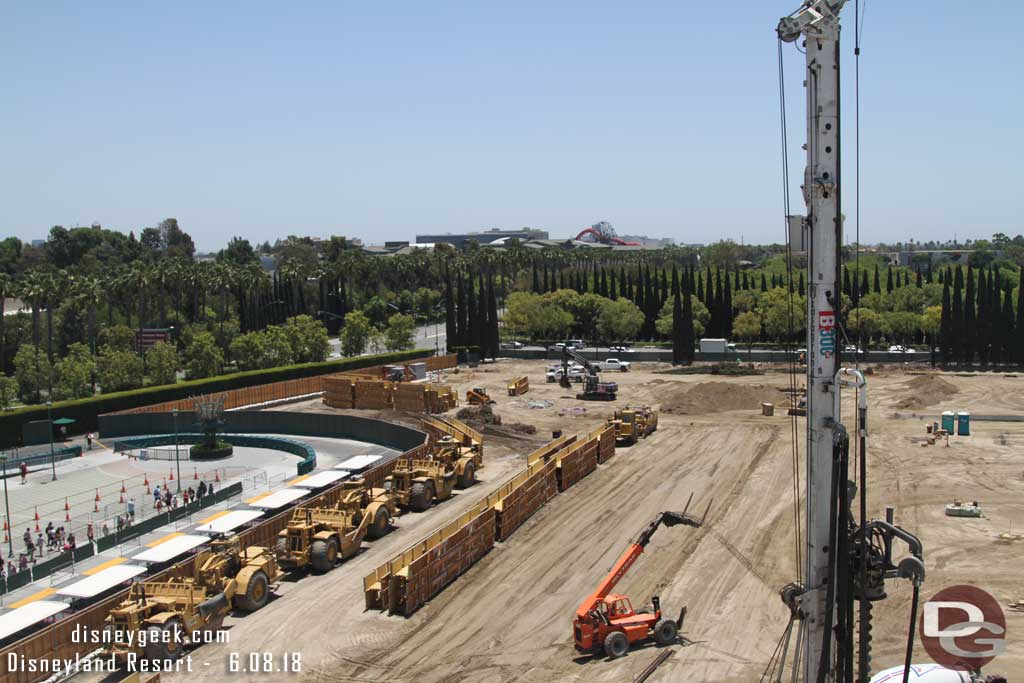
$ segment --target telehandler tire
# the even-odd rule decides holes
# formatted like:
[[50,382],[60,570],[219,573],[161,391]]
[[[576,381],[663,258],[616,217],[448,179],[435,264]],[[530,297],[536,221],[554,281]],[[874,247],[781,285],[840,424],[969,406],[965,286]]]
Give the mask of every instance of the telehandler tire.
[[269,599],[269,581],[265,571],[259,570],[250,577],[245,594],[235,596],[235,601],[240,609],[247,612],[254,612],[265,606]]
[[310,552],[310,560],[313,570],[318,573],[324,573],[333,568],[336,563],[338,551],[337,541],[333,538],[326,541],[320,540],[314,541]]
[[656,625],[654,631],[654,639],[660,645],[667,645],[677,642],[678,629],[675,622],[670,620],[663,620]]
[[409,498],[410,502],[410,506],[414,511],[421,512],[426,511],[430,507],[433,497],[430,492],[430,490],[425,483],[417,482],[412,485]]
[[618,658],[623,656],[629,651],[629,642],[625,634],[620,631],[613,631],[607,635],[604,641],[604,651],[609,658]]

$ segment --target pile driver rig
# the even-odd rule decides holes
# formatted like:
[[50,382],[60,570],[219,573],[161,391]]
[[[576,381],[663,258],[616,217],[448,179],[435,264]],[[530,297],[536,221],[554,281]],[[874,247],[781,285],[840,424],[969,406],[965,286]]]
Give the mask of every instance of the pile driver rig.
[[[807,161],[802,187],[807,216],[787,216],[792,251],[807,251],[807,315],[806,516],[803,580],[788,584],[779,592],[792,617],[777,654],[780,681],[794,628],[796,632],[792,671],[794,681],[868,683],[871,677],[871,603],[886,598],[885,581],[897,578],[908,579],[914,588],[903,681],[907,681],[913,648],[919,590],[926,576],[921,543],[915,536],[893,524],[891,508],[883,521],[867,519],[865,450],[867,433],[867,406],[865,377],[858,371],[841,366],[840,321],[840,247],[842,243],[841,183],[839,14],[846,0],[806,0],[796,12],[780,20],[777,29],[782,70],[782,44],[803,40],[806,55]],[[857,430],[860,491],[850,479],[850,435],[841,420],[841,389],[854,388],[857,392]],[[910,553],[897,563],[892,556],[895,541],[904,542]],[[860,505],[856,515],[853,509],[854,499]]]

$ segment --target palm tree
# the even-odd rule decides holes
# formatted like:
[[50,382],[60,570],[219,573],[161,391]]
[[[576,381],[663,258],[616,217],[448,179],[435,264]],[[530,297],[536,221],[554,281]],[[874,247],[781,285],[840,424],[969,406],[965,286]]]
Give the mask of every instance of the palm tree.
[[6,370],[6,344],[4,324],[5,306],[6,298],[15,291],[14,283],[7,273],[0,272],[0,375],[5,374]]

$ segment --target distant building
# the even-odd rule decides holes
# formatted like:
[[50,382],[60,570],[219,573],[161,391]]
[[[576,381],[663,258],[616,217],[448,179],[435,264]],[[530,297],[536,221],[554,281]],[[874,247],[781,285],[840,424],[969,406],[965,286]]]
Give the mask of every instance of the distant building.
[[534,240],[544,240],[548,239],[547,231],[534,228],[525,227],[520,229],[491,229],[479,232],[434,234],[416,235],[416,244],[429,244],[446,243],[458,248],[464,248],[469,240],[474,240],[481,245],[486,245],[498,240],[506,240],[510,238],[517,238],[521,241]]

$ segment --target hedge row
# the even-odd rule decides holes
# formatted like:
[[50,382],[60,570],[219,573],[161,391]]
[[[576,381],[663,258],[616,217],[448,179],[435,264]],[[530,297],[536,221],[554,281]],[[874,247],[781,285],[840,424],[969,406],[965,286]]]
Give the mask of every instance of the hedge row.
[[[401,362],[434,355],[431,349],[416,349],[407,351],[365,356],[251,371],[137,389],[100,395],[88,398],[57,402],[52,405],[54,418],[65,417],[77,420],[69,432],[76,433],[97,430],[97,415],[158,403],[186,398],[200,394],[208,394],[275,382],[340,372],[378,365]],[[8,447],[20,444],[23,423],[47,419],[47,409],[45,405],[23,407],[0,415],[0,447]]]

